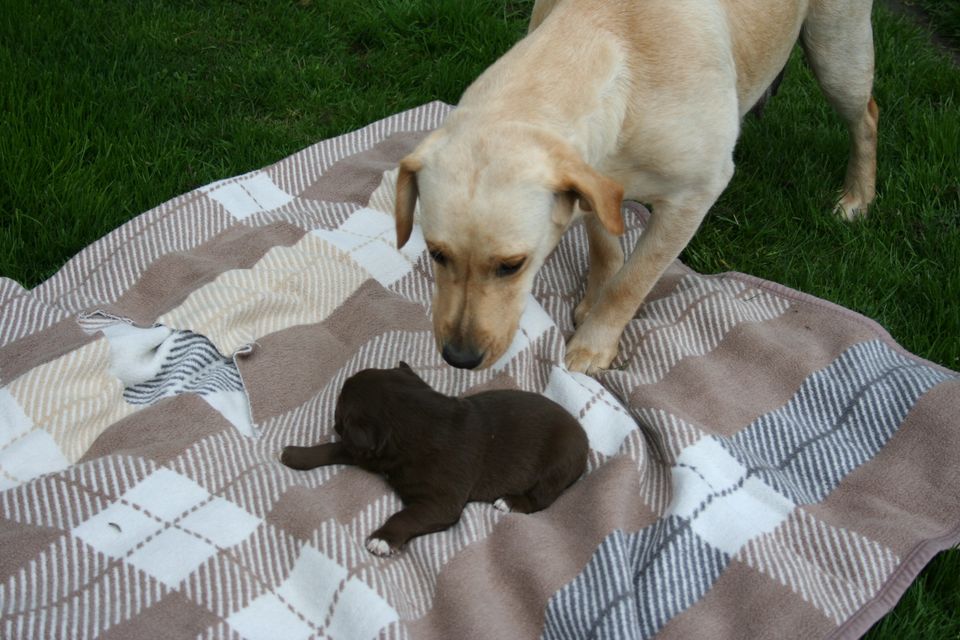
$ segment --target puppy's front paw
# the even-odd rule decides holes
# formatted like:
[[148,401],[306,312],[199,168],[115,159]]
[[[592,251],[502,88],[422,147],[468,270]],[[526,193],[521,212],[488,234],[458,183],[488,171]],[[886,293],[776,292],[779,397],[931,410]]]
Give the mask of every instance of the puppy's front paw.
[[510,512],[511,510],[510,506],[504,498],[499,498],[493,502],[493,507],[503,512]]
[[399,548],[394,547],[385,540],[379,538],[371,537],[366,540],[366,547],[368,551],[377,556],[382,557],[388,557],[394,555],[399,552]]

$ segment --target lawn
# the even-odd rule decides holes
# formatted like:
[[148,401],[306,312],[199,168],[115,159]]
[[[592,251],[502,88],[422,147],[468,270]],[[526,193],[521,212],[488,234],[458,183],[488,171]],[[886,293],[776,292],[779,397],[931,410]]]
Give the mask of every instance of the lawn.
[[924,13],[931,26],[944,41],[955,48],[960,49],[960,2],[947,0],[903,0],[904,4],[918,9]]
[[[433,99],[454,103],[468,83],[524,33],[530,1],[456,0],[301,0],[297,2],[166,3],[90,0],[86,2],[5,0],[0,25],[0,274],[32,287],[51,275],[76,252],[132,217],[194,187],[269,164],[313,143]],[[825,103],[798,53],[791,61],[784,84],[760,120],[747,119],[736,154],[737,174],[682,258],[700,272],[743,271],[823,297],[880,321],[909,351],[960,370],[960,71],[929,45],[928,34],[878,5],[875,11],[877,61],[876,96],[881,112],[877,201],[867,221],[845,224],[829,214],[843,175],[847,143],[844,129]],[[935,558],[894,611],[870,633],[873,638],[960,638],[960,551]]]

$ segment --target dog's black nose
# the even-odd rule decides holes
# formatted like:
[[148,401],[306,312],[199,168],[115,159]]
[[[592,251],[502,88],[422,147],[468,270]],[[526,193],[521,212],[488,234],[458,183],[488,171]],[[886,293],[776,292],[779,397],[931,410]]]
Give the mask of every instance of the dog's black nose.
[[483,353],[478,353],[470,347],[459,347],[449,343],[443,345],[442,356],[445,361],[452,366],[464,369],[474,369],[483,361]]

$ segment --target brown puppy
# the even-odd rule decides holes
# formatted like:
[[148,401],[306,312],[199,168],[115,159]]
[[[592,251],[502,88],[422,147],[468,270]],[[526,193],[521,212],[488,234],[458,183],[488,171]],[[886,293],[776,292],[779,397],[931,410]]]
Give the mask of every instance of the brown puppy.
[[548,507],[585,470],[588,446],[586,434],[577,421],[557,403],[534,393],[509,390],[490,391],[463,398],[448,397],[432,389],[402,361],[396,369],[365,369],[346,380],[336,405],[334,428],[341,440],[309,447],[286,446],[280,461],[291,468],[304,470],[331,464],[351,464],[384,476],[405,505],[367,539],[367,549],[377,555],[392,555],[413,537],[449,528],[457,522],[467,501],[492,502],[498,509],[529,513]]

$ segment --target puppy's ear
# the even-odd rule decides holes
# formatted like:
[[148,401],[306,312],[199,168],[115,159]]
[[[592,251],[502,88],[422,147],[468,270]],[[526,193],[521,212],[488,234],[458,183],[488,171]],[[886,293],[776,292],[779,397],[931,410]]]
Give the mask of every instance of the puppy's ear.
[[403,247],[407,242],[412,232],[414,213],[418,196],[417,172],[422,169],[422,162],[416,155],[412,154],[407,156],[400,161],[397,181],[395,211],[395,218],[398,249]]
[[419,381],[423,384],[426,384],[420,376],[404,361],[400,361],[398,365],[397,369],[411,376],[415,379]]
[[601,223],[611,234],[622,235],[625,230],[621,209],[623,197],[623,187],[616,182],[599,173],[588,164],[572,149],[565,149],[560,159],[557,183],[554,187],[557,192],[569,192],[578,199],[583,210],[597,215]]

